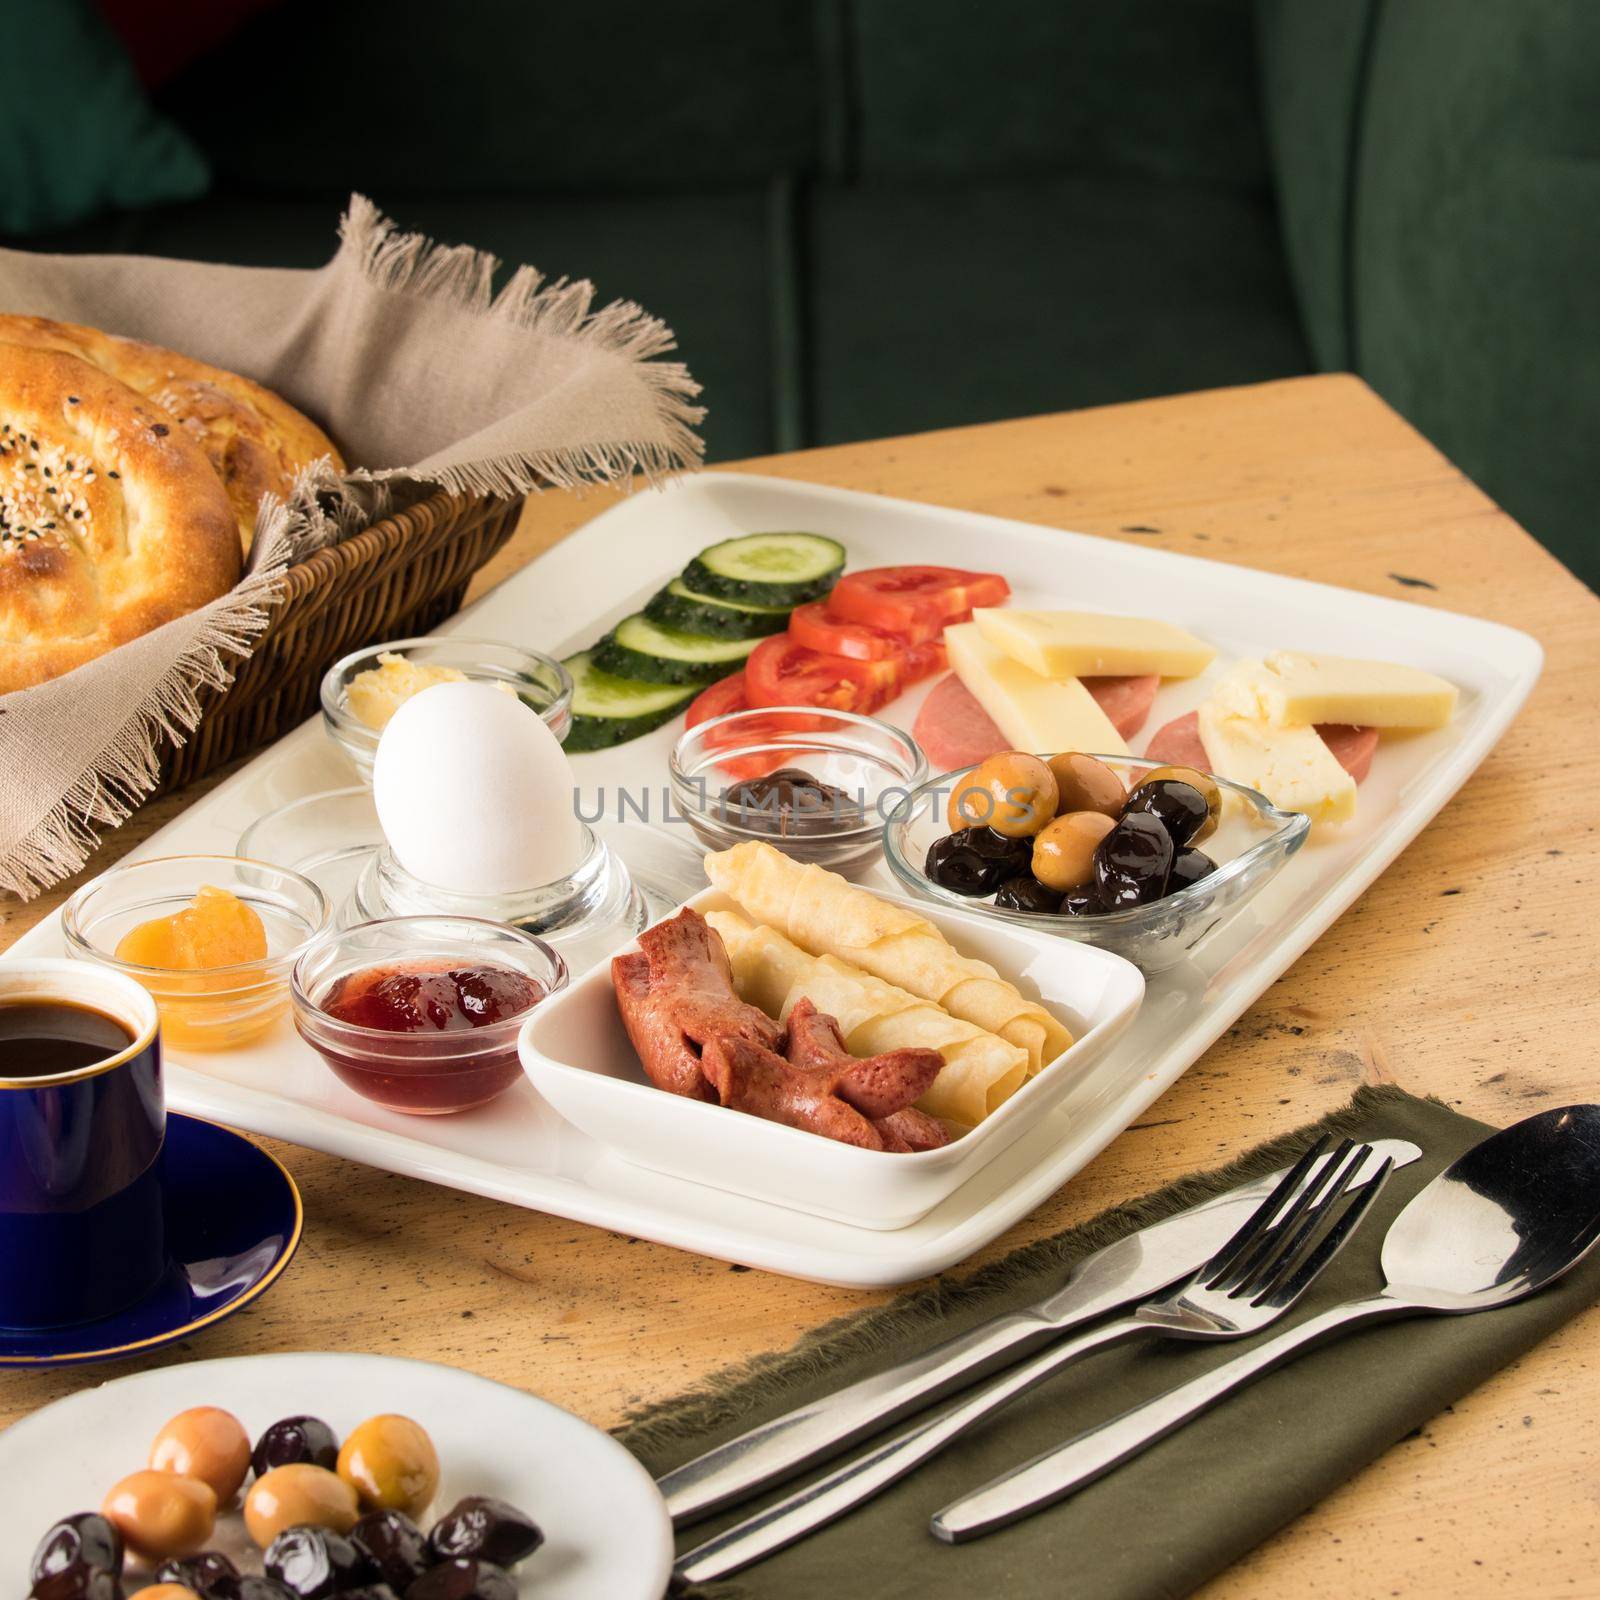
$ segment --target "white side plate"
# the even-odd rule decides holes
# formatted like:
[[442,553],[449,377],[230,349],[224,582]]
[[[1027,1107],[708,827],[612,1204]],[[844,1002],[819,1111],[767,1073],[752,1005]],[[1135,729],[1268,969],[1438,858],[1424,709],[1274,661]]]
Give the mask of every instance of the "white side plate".
[[[673,1538],[664,1502],[641,1464],[609,1436],[544,1400],[449,1366],[373,1355],[294,1352],[169,1365],[81,1391],[43,1408],[0,1433],[0,1535],[8,1591],[23,1593],[30,1553],[48,1526],[66,1514],[97,1506],[116,1481],[145,1464],[151,1441],[166,1420],[195,1405],[214,1405],[235,1413],[252,1439],[281,1417],[308,1414],[325,1420],[341,1439],[366,1418],[386,1411],[409,1415],[430,1433],[441,1460],[441,1483],[434,1503],[419,1520],[425,1530],[466,1494],[500,1497],[528,1513],[545,1533],[545,1543],[516,1570],[521,1595],[540,1600],[661,1600],[670,1572]],[[260,1571],[259,1558],[236,1511],[219,1518],[217,1536],[207,1544],[235,1558],[242,1571]]]
[[[524,1084],[479,1113],[417,1120],[382,1112],[343,1088],[287,1027],[244,1051],[176,1060],[168,1088],[174,1108],[414,1176],[748,1265],[853,1287],[904,1283],[956,1264],[1033,1210],[1133,1121],[1364,891],[1468,778],[1502,734],[1537,680],[1543,654],[1531,637],[1494,623],[1250,570],[991,517],[779,480],[709,473],[660,493],[642,492],[606,512],[446,625],[445,631],[500,638],[566,655],[639,606],[703,545],[739,532],[805,528],[841,538],[856,568],[912,560],[1003,571],[1019,604],[1061,604],[1167,618],[1217,645],[1220,660],[1208,678],[1163,687],[1146,732],[1199,704],[1211,677],[1233,658],[1288,647],[1407,662],[1446,675],[1463,690],[1456,722],[1437,733],[1385,741],[1360,792],[1359,818],[1337,835],[1313,840],[1264,891],[1186,962],[1153,980],[1136,1021],[1051,1113],[920,1220],[894,1232],[868,1230],[745,1199],[629,1164],[578,1132]],[[259,814],[298,796],[351,783],[349,764],[312,721],[273,746],[145,843],[135,855],[233,849],[241,830]],[[674,724],[628,746],[575,758],[587,814],[616,816],[623,788],[632,799],[628,819],[661,822]],[[48,919],[16,944],[17,954],[60,954],[59,919]],[[924,685],[884,713],[909,728]],[[689,829],[669,816],[662,825],[680,839]]]

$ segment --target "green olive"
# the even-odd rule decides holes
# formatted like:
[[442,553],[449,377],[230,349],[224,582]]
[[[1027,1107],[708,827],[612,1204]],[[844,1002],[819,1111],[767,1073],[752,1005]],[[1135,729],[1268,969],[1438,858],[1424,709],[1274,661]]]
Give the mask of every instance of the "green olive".
[[1095,849],[1116,824],[1114,818],[1097,811],[1079,811],[1056,817],[1034,839],[1031,869],[1035,878],[1047,887],[1063,893],[1089,882],[1092,878]]
[[1006,751],[987,758],[958,782],[950,798],[946,817],[952,831],[986,825],[1007,838],[1027,838],[1037,834],[1056,813],[1058,801],[1057,781],[1049,766],[1036,756],[1016,751]]
[[440,1469],[437,1454],[428,1433],[415,1421],[397,1414],[380,1414],[360,1424],[346,1439],[338,1457],[338,1474],[357,1492],[364,1507],[376,1510],[393,1510],[415,1517],[428,1507],[437,1489]]

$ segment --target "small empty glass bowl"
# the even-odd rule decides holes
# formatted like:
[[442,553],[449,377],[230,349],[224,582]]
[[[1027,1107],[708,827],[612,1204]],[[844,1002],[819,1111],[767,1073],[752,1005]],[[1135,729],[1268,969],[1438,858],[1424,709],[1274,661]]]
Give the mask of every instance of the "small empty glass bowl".
[[[296,1028],[346,1086],[386,1109],[419,1116],[461,1112],[488,1103],[514,1084],[522,1074],[516,1045],[519,1032],[532,1007],[567,984],[568,970],[560,955],[544,942],[512,928],[483,919],[451,916],[398,916],[367,922],[330,932],[305,950],[294,967],[291,984]],[[347,1021],[324,1010],[345,979],[374,969],[401,976],[490,967],[529,978],[537,992],[529,1002],[489,1022],[449,1030],[394,1031]]]
[[[800,862],[817,864],[848,877],[866,870],[882,853],[884,820],[927,776],[926,760],[914,739],[899,728],[871,716],[805,707],[733,711],[686,730],[668,758],[675,807],[708,849],[722,850],[751,839],[769,843]],[[817,803],[797,808],[731,793],[743,782],[755,782],[779,769],[797,769],[840,793],[817,797]]]
[[[68,954],[123,972],[143,985],[154,997],[161,1013],[165,1045],[179,1051],[214,1051],[246,1044],[268,1030],[287,1009],[290,969],[306,945],[327,927],[329,906],[319,887],[301,874],[260,861],[226,856],[195,855],[154,858],[118,866],[76,892],[63,909],[63,923]],[[201,969],[146,967],[117,958],[118,943],[137,925],[174,914],[190,906],[203,885],[225,890],[253,909],[263,924],[268,952],[266,959]]]
[[560,741],[564,741],[571,727],[573,682],[565,667],[553,657],[506,643],[442,636],[391,640],[344,656],[324,673],[320,692],[324,725],[331,738],[349,755],[363,781],[369,784],[380,732],[355,717],[348,704],[349,683],[360,673],[380,668],[380,655],[399,655],[419,665],[452,668],[472,681],[508,684],[542,718]]
[[279,863],[313,880],[327,896],[337,921],[361,920],[346,914],[357,882],[372,855],[382,847],[383,837],[370,785],[352,785],[338,789],[303,795],[257,817],[239,836],[236,853],[242,857]]
[[[894,810],[884,825],[884,855],[895,877],[914,894],[943,904],[1105,948],[1135,963],[1148,975],[1183,961],[1235,911],[1261,890],[1304,843],[1312,825],[1306,814],[1279,810],[1258,792],[1213,775],[1224,796],[1221,826],[1201,848],[1218,863],[1217,870],[1199,882],[1148,905],[1084,917],[1018,911],[997,907],[985,899],[965,897],[930,881],[923,868],[932,841],[949,832],[945,808],[952,789],[971,767],[930,778]],[[1142,773],[1170,763],[1120,756],[1099,756],[1133,784]]]

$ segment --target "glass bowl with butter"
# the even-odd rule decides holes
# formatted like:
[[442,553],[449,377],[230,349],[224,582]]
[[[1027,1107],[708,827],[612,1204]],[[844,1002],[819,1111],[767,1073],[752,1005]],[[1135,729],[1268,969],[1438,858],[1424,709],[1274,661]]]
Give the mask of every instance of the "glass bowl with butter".
[[370,785],[373,761],[383,728],[400,704],[425,688],[441,682],[478,681],[499,684],[534,709],[561,742],[571,727],[573,682],[566,668],[553,657],[508,643],[440,635],[389,641],[346,655],[323,674],[320,695],[324,725],[331,738],[349,755],[363,782]]
[[[1220,794],[1219,822],[1201,846],[1216,866],[1198,881],[1145,904],[1075,916],[1065,911],[1028,911],[990,903],[993,895],[969,896],[935,881],[928,872],[930,847],[950,832],[949,801],[973,766],[931,777],[905,797],[889,815],[883,829],[884,857],[894,877],[912,893],[924,899],[1108,949],[1152,974],[1179,965],[1267,886],[1306,841],[1312,822],[1306,814],[1278,809],[1260,792],[1206,772]],[[1089,758],[1112,768],[1131,793],[1146,773],[1175,769],[1164,761],[1107,754]]]

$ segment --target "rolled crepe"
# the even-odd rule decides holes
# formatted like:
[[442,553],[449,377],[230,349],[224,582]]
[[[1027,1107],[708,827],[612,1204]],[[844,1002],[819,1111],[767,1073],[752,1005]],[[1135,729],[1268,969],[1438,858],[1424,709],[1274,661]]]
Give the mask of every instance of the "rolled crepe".
[[710,882],[737,903],[752,920],[769,925],[811,955],[830,955],[941,1007],[951,1015],[1023,1048],[1030,1076],[1071,1046],[1072,1033],[1042,1005],[1027,999],[988,963],[959,954],[933,924],[906,908],[881,899],[815,864],[801,865],[763,841],[750,841],[704,858]]
[[950,1016],[935,1004],[893,986],[834,957],[810,955],[770,927],[758,925],[732,910],[711,910],[705,918],[725,943],[739,997],[782,1020],[802,995],[837,1020],[847,1049],[860,1057],[911,1046],[937,1050],[946,1062],[932,1085],[916,1103],[921,1110],[965,1130],[987,1117],[1027,1080],[1026,1051],[967,1022]]

